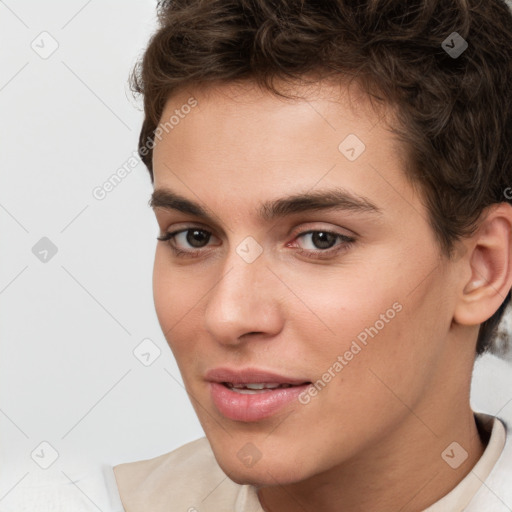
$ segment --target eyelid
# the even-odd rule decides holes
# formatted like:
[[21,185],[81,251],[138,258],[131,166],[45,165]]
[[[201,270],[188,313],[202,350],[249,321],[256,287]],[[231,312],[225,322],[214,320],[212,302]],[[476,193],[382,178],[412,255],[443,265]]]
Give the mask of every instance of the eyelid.
[[336,227],[332,226],[327,227],[324,221],[324,226],[320,225],[323,222],[310,222],[308,223],[304,223],[298,228],[296,228],[291,231],[289,236],[295,237],[304,234],[314,232],[323,232],[330,233],[344,237],[351,238],[356,238],[360,236],[354,231],[347,228],[343,228],[339,226]]

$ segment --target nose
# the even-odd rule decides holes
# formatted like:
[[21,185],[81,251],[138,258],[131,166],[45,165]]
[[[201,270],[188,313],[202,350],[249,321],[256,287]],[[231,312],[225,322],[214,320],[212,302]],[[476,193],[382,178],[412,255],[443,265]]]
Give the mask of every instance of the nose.
[[[217,342],[227,345],[237,345],[248,339],[257,336],[268,338],[277,335],[282,327],[282,316],[281,307],[276,292],[278,288],[277,279],[267,266],[268,262],[263,254],[253,262],[249,263],[243,260],[234,250],[227,260],[222,274],[207,297],[207,301],[204,319],[206,329]],[[244,336],[250,334],[254,336]]]

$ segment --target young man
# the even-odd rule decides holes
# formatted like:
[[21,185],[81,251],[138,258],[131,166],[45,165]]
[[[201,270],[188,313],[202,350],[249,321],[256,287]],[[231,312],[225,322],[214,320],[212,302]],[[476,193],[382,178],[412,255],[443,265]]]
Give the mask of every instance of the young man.
[[125,511],[276,512],[307,511],[512,511],[512,449],[507,422],[471,410],[469,395],[474,358],[489,348],[512,287],[512,207],[505,192],[512,182],[512,16],[503,0],[362,0],[358,1],[180,0],[159,4],[161,27],[151,40],[134,78],[135,90],[144,94],[145,117],[138,148],[155,184],[151,202],[160,230],[154,269],[154,298],[159,321],[175,357],[206,437],[152,460],[120,465],[114,469]]

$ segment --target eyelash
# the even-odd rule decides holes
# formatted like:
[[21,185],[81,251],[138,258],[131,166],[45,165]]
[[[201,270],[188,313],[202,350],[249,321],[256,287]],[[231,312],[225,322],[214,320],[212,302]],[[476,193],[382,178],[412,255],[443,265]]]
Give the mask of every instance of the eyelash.
[[[299,238],[304,235],[316,233],[323,233],[335,236],[342,243],[326,249],[309,250],[296,247],[296,251],[300,254],[304,254],[309,258],[316,259],[328,258],[336,255],[340,252],[346,250],[355,242],[355,238],[338,233],[326,230],[308,230],[297,234],[294,238]],[[193,230],[197,230],[211,235],[211,232],[198,227],[191,227],[167,233],[161,236],[157,237],[157,240],[168,243],[173,252],[176,257],[189,257],[191,258],[199,256],[206,251],[204,248],[185,250],[176,247],[171,243],[177,234]]]

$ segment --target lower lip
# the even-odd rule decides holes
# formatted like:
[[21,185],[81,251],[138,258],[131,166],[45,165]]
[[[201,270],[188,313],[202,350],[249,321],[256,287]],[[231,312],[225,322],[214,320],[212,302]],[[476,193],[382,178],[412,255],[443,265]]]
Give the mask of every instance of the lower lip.
[[245,394],[236,392],[231,390],[222,384],[215,382],[211,382],[210,387],[212,400],[221,414],[227,418],[238,421],[252,422],[264,419],[271,416],[288,404],[298,399],[298,396],[311,384],[307,384],[285,388],[270,389],[260,392],[252,394]]

